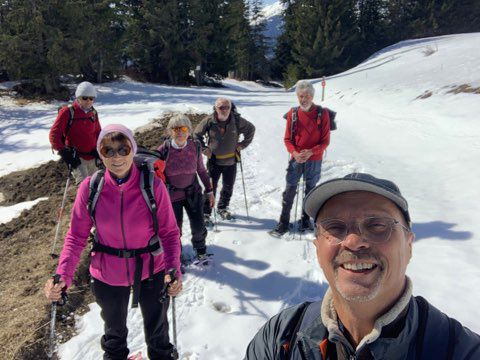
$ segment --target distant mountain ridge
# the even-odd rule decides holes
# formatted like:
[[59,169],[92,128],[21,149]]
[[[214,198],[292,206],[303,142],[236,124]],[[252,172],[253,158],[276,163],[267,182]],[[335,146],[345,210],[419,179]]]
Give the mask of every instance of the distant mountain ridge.
[[278,36],[282,33],[283,22],[283,18],[282,14],[284,10],[284,5],[278,1],[270,5],[265,6],[262,10],[263,15],[265,20],[266,26],[264,34],[267,38],[268,46],[268,50],[267,54],[269,57],[273,56],[274,47],[275,47]]

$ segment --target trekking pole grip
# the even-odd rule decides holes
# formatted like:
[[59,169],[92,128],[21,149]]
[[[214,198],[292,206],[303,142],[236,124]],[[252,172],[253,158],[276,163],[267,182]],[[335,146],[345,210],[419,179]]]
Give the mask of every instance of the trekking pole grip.
[[[61,300],[55,301],[51,303],[57,305],[59,306],[62,306],[66,304],[68,297],[67,293],[66,293],[65,289],[62,289],[61,298]],[[59,283],[61,279],[61,275],[57,274],[56,274],[52,276],[54,286],[55,285]]]

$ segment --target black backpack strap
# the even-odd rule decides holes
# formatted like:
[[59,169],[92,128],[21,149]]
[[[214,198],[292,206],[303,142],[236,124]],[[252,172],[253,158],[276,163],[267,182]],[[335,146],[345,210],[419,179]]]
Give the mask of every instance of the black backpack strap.
[[105,171],[103,170],[97,170],[92,176],[89,183],[89,194],[87,202],[87,207],[90,217],[95,225],[95,208],[102,189],[103,188]]
[[152,217],[155,234],[158,235],[157,206],[153,191],[154,176],[153,172],[149,170],[148,164],[145,162],[140,165],[141,177],[141,188],[142,194],[152,215]]
[[72,106],[71,104],[67,106],[69,111],[69,119],[68,119],[66,128],[64,134],[65,138],[66,138],[69,131],[72,125],[74,117],[74,113],[75,111],[73,105]]
[[283,346],[286,354],[286,359],[290,359],[292,354],[292,350],[297,339],[298,333],[303,330],[307,328],[312,324],[314,320],[318,318],[320,313],[321,303],[323,301],[318,301],[314,302],[306,302],[302,304],[296,314],[292,319],[289,324],[287,328],[292,329],[293,326],[293,331],[288,331],[285,335],[287,339],[282,346]]
[[293,144],[295,137],[295,133],[297,128],[298,112],[298,107],[293,107],[292,110],[292,114],[290,130],[290,139],[292,142]]
[[433,307],[421,296],[416,296],[415,298],[418,308],[418,324],[416,344],[416,360],[431,359],[443,359],[450,360],[453,358],[453,354],[456,336],[456,331],[457,321],[448,317],[437,309]]

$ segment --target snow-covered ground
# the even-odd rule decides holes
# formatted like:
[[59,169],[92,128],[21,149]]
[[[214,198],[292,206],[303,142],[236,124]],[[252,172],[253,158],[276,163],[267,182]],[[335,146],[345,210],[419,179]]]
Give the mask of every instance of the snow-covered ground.
[[[413,258],[407,273],[413,280],[415,294],[424,296],[434,305],[475,331],[480,333],[480,268],[477,263],[480,256],[480,203],[479,199],[480,159],[480,95],[468,93],[450,94],[451,88],[464,84],[480,88],[480,34],[467,34],[404,42],[383,50],[355,68],[327,79],[325,104],[338,112],[338,130],[334,132],[322,170],[322,182],[355,171],[363,171],[396,181],[409,202],[416,235]],[[168,110],[210,112],[215,98],[221,95],[231,97],[244,117],[253,122],[257,129],[255,140],[243,155],[245,181],[249,207],[250,221],[246,219],[240,171],[232,202],[238,220],[233,223],[219,222],[218,231],[209,233],[207,242],[215,257],[215,263],[209,268],[190,268],[184,277],[184,293],[176,299],[177,315],[178,347],[183,359],[241,359],[249,341],[264,322],[283,308],[307,300],[320,298],[328,286],[316,260],[311,235],[278,239],[268,236],[266,231],[274,226],[279,216],[287,157],[283,142],[285,122],[281,116],[296,103],[295,93],[262,87],[254,83],[226,81],[227,89],[184,88],[137,83],[126,81],[100,85],[97,106],[102,124],[121,123],[135,129]],[[48,131],[56,115],[57,104],[41,104],[19,107],[0,97],[0,175],[53,159],[48,141]],[[103,327],[98,307],[92,303],[90,312],[78,319],[78,335],[58,348],[62,359],[93,359],[102,357],[99,342]],[[131,351],[146,353],[139,309],[129,312],[129,343]],[[188,224],[185,224],[183,243],[190,252]],[[315,79],[317,103],[321,98],[321,83]],[[5,207],[0,214],[8,213]]]

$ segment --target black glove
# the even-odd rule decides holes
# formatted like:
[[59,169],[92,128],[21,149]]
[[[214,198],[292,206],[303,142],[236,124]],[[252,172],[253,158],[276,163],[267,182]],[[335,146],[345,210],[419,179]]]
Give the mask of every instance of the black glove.
[[80,158],[79,158],[75,149],[67,147],[66,147],[58,152],[64,162],[66,163],[69,168],[74,169],[78,167],[81,163]]

